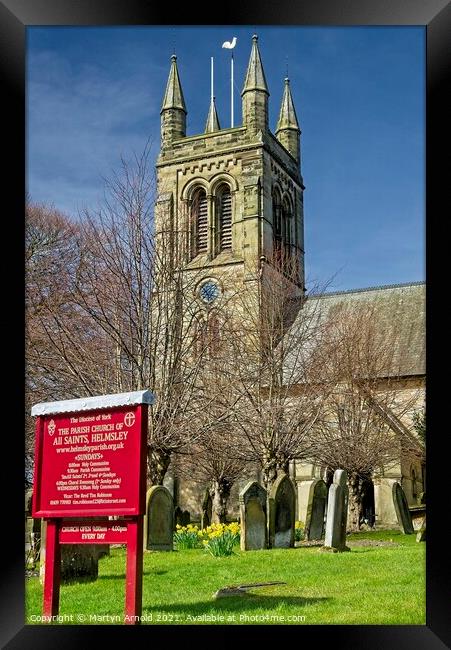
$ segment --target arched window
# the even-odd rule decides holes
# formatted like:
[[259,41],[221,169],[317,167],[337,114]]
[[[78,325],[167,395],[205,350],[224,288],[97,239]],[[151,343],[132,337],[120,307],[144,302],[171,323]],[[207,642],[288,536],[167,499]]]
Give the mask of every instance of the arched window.
[[279,191],[276,188],[273,193],[273,232],[274,250],[276,256],[280,253],[282,245],[282,210],[281,199]]
[[218,227],[219,251],[228,250],[232,250],[232,200],[229,186],[224,184],[219,189],[217,193],[217,211],[218,217],[217,221]]
[[194,335],[194,351],[196,358],[203,356],[206,358],[212,358],[218,353],[220,345],[220,322],[217,315],[214,311],[210,314],[202,315],[197,317]]
[[292,213],[291,204],[288,198],[285,198],[283,204],[283,237],[285,245],[286,253],[289,256],[291,252],[292,236]]
[[214,313],[211,313],[208,319],[207,333],[208,339],[207,338],[208,352],[210,357],[214,356],[218,353],[220,345],[220,324],[218,316]]
[[193,193],[191,208],[191,227],[192,257],[207,251],[208,241],[208,220],[207,199],[206,194],[204,189],[200,188]]
[[195,357],[198,358],[202,356],[204,352],[206,346],[207,340],[207,321],[202,317],[198,317],[196,321],[194,336],[194,349]]

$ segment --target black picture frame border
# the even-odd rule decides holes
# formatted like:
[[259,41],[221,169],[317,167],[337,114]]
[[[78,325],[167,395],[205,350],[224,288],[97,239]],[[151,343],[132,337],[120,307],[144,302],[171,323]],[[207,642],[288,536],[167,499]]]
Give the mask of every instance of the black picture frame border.
[[[444,206],[449,206],[449,184],[446,148],[449,144],[449,123],[450,107],[445,98],[446,73],[451,61],[451,5],[445,0],[339,0],[304,0],[296,5],[288,2],[250,2],[241,5],[220,7],[223,12],[220,17],[197,12],[190,2],[176,10],[143,0],[3,0],[0,4],[0,67],[4,84],[4,157],[7,164],[3,197],[5,243],[14,260],[23,262],[26,143],[25,136],[25,65],[26,27],[40,25],[172,25],[176,13],[178,25],[246,24],[251,25],[420,25],[426,27],[427,67],[426,223],[427,265],[428,428],[440,433],[441,383],[433,372],[436,359],[431,337],[440,338],[440,326],[431,323],[434,306],[444,301],[439,282],[444,276],[435,259],[446,260],[449,255],[438,253],[442,236]],[[123,640],[166,641],[176,633],[183,638],[198,639],[202,629],[198,626],[132,628],[125,626],[46,626],[24,625],[23,532],[23,474],[9,478],[7,493],[7,511],[4,515],[4,540],[9,545],[7,560],[3,554],[0,639],[6,648],[78,647],[82,644],[104,644],[109,636],[119,643]],[[304,646],[306,639],[322,645],[329,641],[337,648],[423,648],[432,650],[451,646],[448,620],[449,592],[444,580],[449,554],[442,539],[440,495],[446,494],[445,472],[428,472],[428,524],[426,612],[426,626],[306,626],[292,628]],[[7,364],[9,389],[4,399],[14,403],[14,427],[7,427],[8,445],[7,466],[23,469],[24,360],[20,352],[23,348],[24,284],[20,271],[12,275],[8,264],[4,271],[4,302],[8,307],[8,317],[2,320],[4,335],[9,348],[9,341],[18,343],[12,364]],[[240,626],[239,638],[248,641],[263,633],[268,638],[283,631],[278,626]],[[439,436],[428,436],[428,466],[444,467],[438,460],[442,453]],[[231,627],[218,631],[208,628],[212,640],[230,637]],[[434,239],[434,262],[429,253]]]

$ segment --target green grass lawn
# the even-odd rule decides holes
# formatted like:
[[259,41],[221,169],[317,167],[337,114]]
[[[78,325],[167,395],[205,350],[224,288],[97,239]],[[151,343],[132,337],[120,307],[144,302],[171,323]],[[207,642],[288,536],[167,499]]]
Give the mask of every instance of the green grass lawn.
[[[322,553],[316,547],[242,552],[238,548],[232,557],[214,558],[203,550],[188,550],[176,552],[145,552],[143,584],[143,624],[425,624],[425,544],[416,542],[415,535],[404,535],[397,531],[358,533],[347,538],[352,542],[363,540],[392,540],[398,546],[353,546],[350,553]],[[125,586],[125,548],[112,548],[110,556],[99,559],[99,577],[95,582],[62,585],[60,597],[60,614],[64,624],[121,624],[123,619]],[[26,593],[26,623],[37,623],[42,611],[42,588],[38,578],[27,578]],[[224,586],[267,581],[283,581],[287,584],[255,589],[242,596],[213,599],[213,593]]]

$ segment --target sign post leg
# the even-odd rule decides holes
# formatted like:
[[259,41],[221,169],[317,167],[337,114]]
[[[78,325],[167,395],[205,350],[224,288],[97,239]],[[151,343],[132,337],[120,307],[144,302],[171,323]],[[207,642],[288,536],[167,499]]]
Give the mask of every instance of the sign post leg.
[[[61,553],[59,539],[59,521],[55,519],[49,519],[47,522],[45,562],[44,595],[43,596],[43,613],[45,617],[53,617],[59,613],[60,572],[61,558]],[[53,620],[49,618],[49,621]]]
[[126,572],[125,616],[125,624],[139,624],[142,612],[142,581],[143,559],[143,516],[139,516],[128,522],[128,536],[127,549]]

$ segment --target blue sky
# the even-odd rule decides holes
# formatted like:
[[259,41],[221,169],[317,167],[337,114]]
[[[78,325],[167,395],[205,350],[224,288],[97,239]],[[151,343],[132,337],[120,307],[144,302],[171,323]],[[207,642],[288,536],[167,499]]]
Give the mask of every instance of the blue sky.
[[141,151],[150,137],[154,158],[158,153],[160,138],[160,109],[174,46],[188,112],[187,134],[203,133],[210,96],[210,56],[215,57],[215,93],[221,126],[230,127],[230,53],[221,47],[223,41],[239,38],[235,50],[235,127],[241,123],[241,92],[254,32],[259,35],[259,45],[270,94],[270,129],[275,130],[287,66],[301,130],[302,172],[306,189],[304,196],[307,286],[332,280],[329,291],[423,280],[425,271],[425,35],[424,27],[270,27],[233,25],[229,27],[33,27],[27,29],[27,190],[32,200],[48,203],[72,216],[85,207],[95,208],[103,195],[103,180],[117,167],[120,157]]

